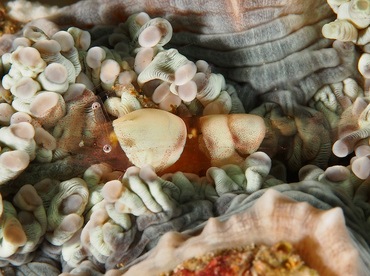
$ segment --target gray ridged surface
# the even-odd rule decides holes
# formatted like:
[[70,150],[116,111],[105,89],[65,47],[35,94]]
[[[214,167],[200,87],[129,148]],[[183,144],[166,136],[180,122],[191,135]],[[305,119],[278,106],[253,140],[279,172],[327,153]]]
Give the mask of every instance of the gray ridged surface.
[[[60,24],[77,24],[81,26],[89,26],[101,24],[114,24],[124,21],[130,13],[145,11],[152,17],[160,16],[169,20],[174,27],[174,34],[169,47],[175,47],[187,57],[195,59],[204,59],[210,62],[214,71],[222,73],[229,79],[247,85],[247,89],[239,89],[238,94],[241,99],[250,98],[243,94],[252,92],[254,96],[270,92],[288,94],[292,100],[288,105],[306,104],[319,88],[328,83],[338,82],[350,76],[358,77],[357,73],[346,67],[348,60],[343,60],[343,51],[332,47],[332,41],[322,37],[321,30],[322,25],[333,19],[334,15],[325,0],[313,1],[202,1],[137,1],[109,1],[109,5],[105,5],[106,0],[93,0],[78,3],[60,10],[61,11],[50,18]],[[275,94],[271,100],[285,106],[287,98]],[[352,48],[351,64],[358,60]],[[242,101],[246,110],[250,110],[250,102]],[[262,101],[269,101],[270,96],[261,98]]]

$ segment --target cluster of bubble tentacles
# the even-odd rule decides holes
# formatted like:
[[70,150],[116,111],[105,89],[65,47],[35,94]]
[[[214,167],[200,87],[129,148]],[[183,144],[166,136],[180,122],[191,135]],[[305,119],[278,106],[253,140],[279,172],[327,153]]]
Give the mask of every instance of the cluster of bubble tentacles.
[[[114,94],[107,98],[104,104],[109,114],[119,117],[138,109],[149,107],[190,115],[229,113],[234,105],[235,110],[243,111],[232,86],[226,84],[222,75],[211,73],[209,65],[203,61],[193,63],[173,49],[165,50],[162,46],[168,42],[172,35],[172,28],[168,21],[160,18],[150,19],[146,13],[140,13],[130,17],[126,23],[114,28],[109,38],[111,47],[90,46],[91,36],[89,32],[72,27],[65,31],[58,31],[49,37],[40,29],[30,24],[23,29],[23,36],[13,40],[11,51],[1,56],[1,72],[3,76],[1,88],[1,101],[0,106],[1,128],[0,183],[4,184],[20,175],[30,163],[52,163],[65,158],[73,147],[82,147],[83,140],[77,142],[72,139],[90,135],[93,127],[99,127],[94,111],[99,105],[91,92],[86,98],[85,93],[90,89],[96,91],[113,91]],[[64,182],[46,179],[33,186],[25,185],[17,193],[12,202],[2,200],[3,241],[1,258],[3,267],[26,264],[32,260],[41,244],[48,243],[56,250],[62,250],[62,246],[86,225],[88,230],[91,224],[87,224],[92,211],[84,218],[84,214],[101,200],[100,187],[94,192],[100,182],[100,178],[90,188],[82,178],[73,178]],[[126,222],[124,230],[129,230],[131,226],[129,215],[120,214]],[[91,247],[97,259],[102,260],[101,254]],[[78,122],[90,119],[95,126],[88,127],[86,122]],[[102,31],[97,28],[90,31],[93,36]],[[71,260],[70,265],[75,266],[79,261]],[[116,179],[123,172],[115,172]],[[94,204],[93,195],[99,195]],[[90,110],[86,116],[86,107]],[[104,172],[110,169],[104,168]]]
[[[108,166],[101,164],[91,166],[81,178],[74,178],[62,182],[50,179],[46,179],[35,184],[23,186],[14,197],[12,203],[2,199],[3,210],[1,220],[3,224],[1,249],[3,269],[9,273],[16,271],[27,275],[27,270],[37,274],[44,270],[53,275],[62,272],[73,275],[84,273],[91,275],[102,275],[105,271],[127,267],[136,262],[138,257],[155,246],[162,235],[169,231],[182,231],[189,229],[213,216],[229,216],[241,208],[249,208],[267,189],[272,188],[298,201],[307,201],[316,208],[330,209],[334,207],[342,207],[345,216],[347,228],[351,238],[350,245],[355,247],[357,251],[356,264],[364,273],[369,265],[369,238],[367,234],[370,207],[367,196],[370,188],[368,181],[363,181],[354,176],[350,169],[343,166],[334,166],[324,170],[312,165],[305,166],[300,170],[299,177],[301,182],[289,185],[271,175],[271,160],[264,152],[257,152],[250,155],[241,166],[227,165],[220,168],[213,167],[208,170],[205,178],[194,174],[177,172],[158,177],[151,166],[147,165],[141,168],[131,167],[123,174],[119,171],[114,171]],[[62,259],[62,267],[56,264]]]
[[[92,136],[83,132],[85,125],[73,126],[84,120],[85,111],[81,102],[76,100],[86,88],[96,91],[114,91],[112,95],[105,100],[104,105],[108,113],[115,117],[120,117],[132,111],[146,107],[158,108],[169,111],[180,113],[184,116],[221,113],[228,114],[234,106],[235,112],[243,110],[232,86],[226,84],[222,75],[211,73],[208,63],[201,61],[193,63],[174,49],[166,50],[161,46],[168,42],[172,34],[172,28],[168,21],[160,18],[150,19],[146,13],[132,15],[124,24],[115,28],[109,38],[111,48],[96,46],[90,47],[90,33],[73,27],[65,31],[58,31],[50,38],[41,30],[31,25],[24,28],[22,37],[16,38],[12,45],[13,51],[4,54],[1,58],[3,76],[0,108],[1,114],[1,143],[2,147],[0,183],[4,183],[20,174],[33,159],[44,164],[66,157],[66,148],[71,149],[72,137]],[[92,35],[98,36],[99,28],[91,30]],[[93,98],[82,100],[86,106]],[[91,105],[92,114],[99,104]],[[15,159],[20,160],[14,164]]]
[[[10,201],[2,199],[0,259],[4,271],[26,275],[43,273],[52,275],[64,272],[76,275],[83,273],[99,275],[110,269],[128,266],[146,251],[154,247],[162,235],[170,230],[181,231],[189,229],[213,216],[220,216],[237,208],[240,199],[237,194],[248,196],[266,188],[274,187],[282,192],[301,191],[294,199],[308,202],[318,208],[328,209],[337,206],[344,210],[347,227],[361,260],[359,266],[369,267],[369,237],[367,233],[370,218],[368,168],[361,164],[356,167],[358,160],[368,160],[368,145],[360,147],[359,140],[367,142],[366,129],[368,102],[366,96],[355,80],[349,78],[341,82],[322,87],[311,100],[304,112],[288,114],[278,104],[266,103],[250,112],[264,118],[266,125],[274,125],[260,148],[270,149],[269,156],[262,152],[251,154],[241,166],[231,165],[209,168],[205,177],[179,172],[158,177],[151,166],[131,167],[126,172],[114,171],[105,164],[92,165],[83,175],[64,181],[45,179],[32,185],[24,185]],[[172,28],[166,20],[158,18],[151,19],[144,12],[133,16],[117,27],[95,27],[89,33],[73,27],[49,37],[37,27],[25,26],[22,37],[13,40],[13,51],[1,57],[3,79],[0,139],[1,146],[0,165],[0,183],[5,183],[19,175],[31,162],[48,163],[64,158],[69,154],[60,145],[71,141],[71,137],[92,135],[85,132],[86,122],[71,131],[71,124],[85,112],[85,106],[76,105],[74,100],[83,94],[86,88],[96,91],[112,91],[112,95],[105,100],[104,105],[111,116],[120,117],[140,108],[159,108],[185,116],[192,115],[224,114],[244,112],[233,86],[226,84],[222,75],[211,73],[209,66],[204,60],[193,63],[174,49],[166,50],[162,47],[171,39]],[[270,158],[281,154],[281,141],[285,138],[295,146],[284,156],[288,170],[299,170],[299,179],[303,183],[289,186],[280,184],[286,183],[285,168],[278,159],[272,162]],[[331,151],[331,135],[339,139],[332,149],[336,155],[343,156],[355,149],[357,158],[350,166],[334,166],[323,170],[318,167],[327,167]],[[305,180],[317,181],[310,184],[303,184]],[[319,188],[313,199],[311,192]],[[360,137],[349,133],[348,129]]]
[[[338,128],[338,139],[333,146],[333,153],[339,157],[346,157],[355,151],[355,155],[351,160],[351,167],[354,173],[361,179],[366,179],[369,175],[370,163],[368,157],[370,148],[369,147],[368,112],[369,95],[366,93],[369,89],[369,53],[368,46],[369,48],[370,3],[367,1],[344,0],[346,1],[327,1],[332,9],[337,15],[337,19],[323,26],[322,32],[325,37],[350,44],[359,46],[362,51],[357,66],[359,71],[364,79],[364,87],[365,95],[359,95],[354,91],[359,91],[355,83],[351,84],[351,92],[345,98],[337,92],[343,88],[337,85],[331,85],[330,89],[326,88],[326,92],[322,91],[319,97],[324,98],[327,103],[327,109],[334,111],[335,107],[338,103],[342,106],[343,112],[340,118]],[[337,121],[326,111],[331,121]],[[333,106],[333,100],[337,102]]]

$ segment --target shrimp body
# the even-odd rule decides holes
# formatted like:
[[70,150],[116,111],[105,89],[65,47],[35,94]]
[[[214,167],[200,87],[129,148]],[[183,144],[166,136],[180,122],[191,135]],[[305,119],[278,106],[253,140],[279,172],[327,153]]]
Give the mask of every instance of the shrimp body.
[[211,166],[221,166],[227,164],[241,164],[248,155],[256,151],[260,145],[265,135],[265,127],[263,119],[257,116],[248,114],[214,115],[199,117],[181,118],[171,113],[157,109],[146,108],[134,111],[113,121],[113,128],[121,147],[131,162],[138,167],[148,164],[152,165],[157,172],[181,170],[186,172],[199,173],[204,172]]
[[[73,144],[65,148],[74,153],[85,154],[87,162],[95,163],[100,162],[108,163],[113,169],[124,171],[132,165],[139,167],[150,164],[156,172],[172,172],[180,170],[184,172],[203,174],[211,166],[221,166],[227,164],[236,164],[241,165],[247,156],[258,149],[265,135],[265,125],[263,119],[259,116],[247,114],[211,115],[200,117],[190,117],[182,118],[169,112],[153,108],[143,108],[124,115],[110,122],[98,97],[91,92],[85,92],[85,98],[75,100],[82,102],[79,106],[85,106],[84,116],[79,120],[75,117],[64,127],[70,129],[79,124],[83,123],[83,127],[77,129],[84,129],[80,139],[72,139]],[[78,105],[73,102],[74,112]]]

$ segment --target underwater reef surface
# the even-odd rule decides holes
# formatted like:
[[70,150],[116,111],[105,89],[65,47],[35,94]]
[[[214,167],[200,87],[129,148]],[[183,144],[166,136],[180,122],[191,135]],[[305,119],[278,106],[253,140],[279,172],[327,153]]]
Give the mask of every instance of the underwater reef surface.
[[[20,0],[8,3],[0,9],[0,74],[2,78],[0,89],[0,226],[0,275],[169,275],[182,269],[181,263],[206,256],[215,250],[229,250],[242,247],[267,246],[272,250],[241,254],[245,263],[240,275],[250,270],[253,275],[275,275],[271,267],[283,266],[297,276],[316,272],[320,275],[370,275],[370,197],[369,50],[370,0],[355,0],[203,1],[85,0],[61,7]],[[218,270],[226,271],[226,266],[217,257],[210,263]],[[205,275],[200,271],[187,271],[183,275]]]

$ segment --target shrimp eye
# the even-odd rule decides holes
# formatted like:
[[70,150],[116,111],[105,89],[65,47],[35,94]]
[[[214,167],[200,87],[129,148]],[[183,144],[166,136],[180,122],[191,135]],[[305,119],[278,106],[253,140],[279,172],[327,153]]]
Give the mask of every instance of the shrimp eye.
[[94,111],[95,110],[101,107],[100,103],[96,102],[94,102],[91,107]]
[[103,147],[103,151],[106,153],[107,153],[111,152],[112,148],[111,146],[107,144],[108,145],[104,145]]

